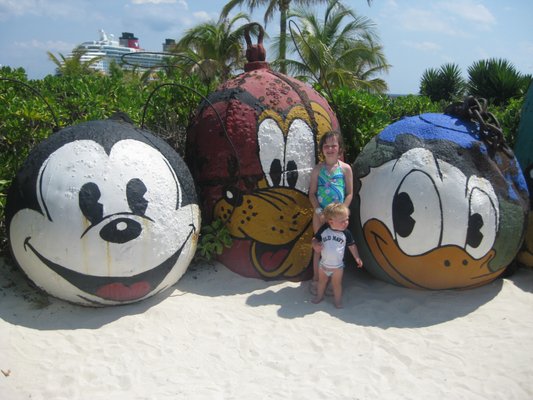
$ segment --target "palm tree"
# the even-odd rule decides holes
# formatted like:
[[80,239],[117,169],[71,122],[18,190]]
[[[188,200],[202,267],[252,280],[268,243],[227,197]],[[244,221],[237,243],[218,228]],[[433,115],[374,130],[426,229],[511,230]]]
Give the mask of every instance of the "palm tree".
[[492,58],[487,60],[481,60],[474,63],[468,68],[468,73],[469,77],[467,87],[468,93],[474,96],[484,98],[496,105],[502,105],[507,103],[510,99],[524,94],[527,90],[532,78],[531,75],[523,75],[517,71],[515,67],[508,60]]
[[437,102],[442,100],[447,101],[453,101],[461,99],[464,93],[466,83],[461,74],[460,67],[454,63],[448,63],[441,66],[439,70],[432,68],[426,69],[422,76],[420,84],[420,94],[424,95],[430,98],[432,101]]
[[292,53],[297,51],[303,60],[286,60],[288,68],[301,79],[308,80],[314,80],[325,88],[345,86],[379,93],[388,90],[385,80],[375,77],[378,73],[387,72],[389,67],[373,23],[368,18],[356,15],[354,11],[344,6],[337,0],[329,0],[325,12],[324,20],[319,20],[311,10],[301,8],[289,14],[296,17],[303,28],[298,34],[294,35],[294,42],[288,47]]
[[211,82],[216,76],[223,80],[227,80],[233,71],[241,68],[244,63],[243,54],[244,29],[247,25],[235,26],[240,20],[251,20],[246,13],[239,13],[230,20],[223,18],[217,22],[211,21],[199,24],[188,30],[175,46],[173,52],[184,57],[176,61],[191,71],[200,71],[200,77],[205,81]]
[[[284,61],[286,57],[287,40],[287,28],[288,14],[292,3],[298,6],[309,6],[313,4],[325,3],[325,0],[230,0],[223,8],[221,12],[221,18],[226,18],[233,8],[245,6],[252,12],[257,8],[262,6],[266,6],[264,17],[265,27],[268,22],[272,20],[277,8],[280,13],[280,28],[279,51],[279,58]],[[282,62],[280,70],[282,73],[286,73],[285,65]],[[370,6],[372,0],[367,0],[367,2]]]
[[66,57],[63,54],[59,53],[59,58],[50,52],[47,52],[48,57],[56,66],[56,71],[58,75],[66,76],[67,75],[75,75],[93,73],[96,71],[91,67],[100,61],[104,56],[97,56],[87,61],[82,61],[82,57],[86,54],[88,50],[75,48],[71,55]]

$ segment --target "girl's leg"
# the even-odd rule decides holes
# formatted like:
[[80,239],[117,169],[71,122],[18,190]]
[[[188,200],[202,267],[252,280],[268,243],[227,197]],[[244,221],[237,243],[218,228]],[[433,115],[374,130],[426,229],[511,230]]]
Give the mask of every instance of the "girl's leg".
[[337,268],[333,273],[331,277],[331,286],[333,287],[334,303],[336,307],[337,308],[341,308],[343,307],[342,302],[342,286],[343,268]]
[[324,294],[329,278],[324,271],[320,268],[319,267],[318,278],[317,293],[315,297],[311,301],[315,304],[319,303],[323,300]]
[[[318,268],[319,264],[320,254],[313,251],[313,280],[315,284],[318,282],[319,277]],[[320,216],[315,213],[313,213],[313,232],[316,233],[320,227],[321,225],[321,220]]]

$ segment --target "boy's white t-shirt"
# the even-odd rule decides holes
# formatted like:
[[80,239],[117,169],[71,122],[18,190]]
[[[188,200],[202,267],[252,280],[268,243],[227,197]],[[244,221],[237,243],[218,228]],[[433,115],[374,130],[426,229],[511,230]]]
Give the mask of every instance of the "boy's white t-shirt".
[[321,264],[328,268],[340,268],[344,266],[343,260],[345,251],[345,247],[355,244],[352,234],[349,230],[339,231],[333,229],[326,223],[318,230],[314,237],[317,241],[321,242],[323,246],[321,256],[320,264]]

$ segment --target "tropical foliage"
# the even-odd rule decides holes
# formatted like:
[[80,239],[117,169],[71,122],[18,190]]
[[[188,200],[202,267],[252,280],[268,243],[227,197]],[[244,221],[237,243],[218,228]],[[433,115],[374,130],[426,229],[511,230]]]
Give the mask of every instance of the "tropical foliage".
[[440,104],[432,103],[428,97],[412,95],[392,98],[386,95],[371,94],[367,92],[344,87],[333,89],[332,94],[337,116],[340,122],[345,146],[345,160],[350,163],[354,162],[361,149],[376,135],[387,126],[403,117],[416,115],[427,112],[442,112]]
[[376,93],[385,92],[387,88],[387,83],[376,75],[387,72],[389,67],[377,34],[375,26],[368,18],[359,16],[351,9],[344,6],[337,0],[329,0],[322,20],[315,15],[312,10],[300,8],[289,14],[296,18],[301,28],[298,32],[293,32],[294,40],[289,47],[291,53],[301,55],[301,60],[286,60],[289,72],[304,80],[314,81],[322,87],[345,87],[365,90]]
[[82,57],[87,53],[87,49],[74,49],[70,57],[67,57],[60,53],[59,54],[59,58],[50,52],[47,52],[48,57],[56,66],[56,73],[59,75],[77,75],[82,74],[95,73],[93,66],[101,60],[102,56],[93,57],[91,60],[86,61],[82,61]]
[[245,25],[241,24],[244,21],[249,22],[249,15],[239,12],[234,18],[222,18],[217,22],[211,21],[197,25],[186,31],[183,37],[179,40],[174,49],[178,56],[176,63],[183,66],[188,72],[196,72],[204,82],[210,83],[217,78],[223,81],[227,80],[234,71],[240,69],[244,65],[243,46]]
[[532,75],[522,75],[508,60],[492,58],[485,60],[481,60],[473,63],[468,69],[468,93],[474,96],[484,98],[497,105],[506,104],[510,99],[519,97],[526,92],[532,79]]
[[429,97],[433,102],[444,101],[449,102],[459,100],[463,97],[466,83],[462,76],[460,68],[456,63],[446,63],[438,69],[430,68],[425,70],[422,76],[420,84],[420,94]]
[[420,93],[429,97],[434,101],[453,101],[461,98],[463,94],[471,95],[477,98],[483,98],[495,106],[504,106],[512,99],[516,99],[524,96],[533,78],[531,75],[521,74],[508,60],[492,58],[490,59],[477,61],[467,68],[468,78],[466,82],[462,77],[459,67],[454,63],[444,64],[439,70],[432,68],[425,70],[422,76],[420,86]]
[[[287,39],[287,32],[288,16],[291,9],[291,4],[295,6],[308,7],[314,4],[326,3],[327,0],[230,0],[223,8],[221,12],[221,18],[226,18],[235,7],[247,7],[252,12],[258,8],[266,6],[264,18],[265,27],[273,18],[277,9],[280,13],[279,31],[280,33],[278,44],[280,65],[280,71],[283,73],[287,73],[284,61],[286,59]],[[373,0],[367,0],[369,5]]]

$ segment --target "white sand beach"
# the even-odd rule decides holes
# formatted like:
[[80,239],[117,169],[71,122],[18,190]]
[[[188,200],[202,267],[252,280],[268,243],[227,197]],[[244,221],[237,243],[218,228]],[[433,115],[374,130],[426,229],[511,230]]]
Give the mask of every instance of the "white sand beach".
[[521,269],[513,275],[476,289],[460,291],[416,291],[387,284],[353,268],[347,269],[344,281],[344,309],[335,309],[330,298],[318,305],[311,304],[308,283],[268,282],[240,277],[219,264],[192,265],[182,279],[170,290],[139,303],[98,309],[73,305],[41,294],[27,285],[19,272],[2,260],[0,270],[0,400],[148,399],[153,400],[182,399],[533,399],[533,271]]

